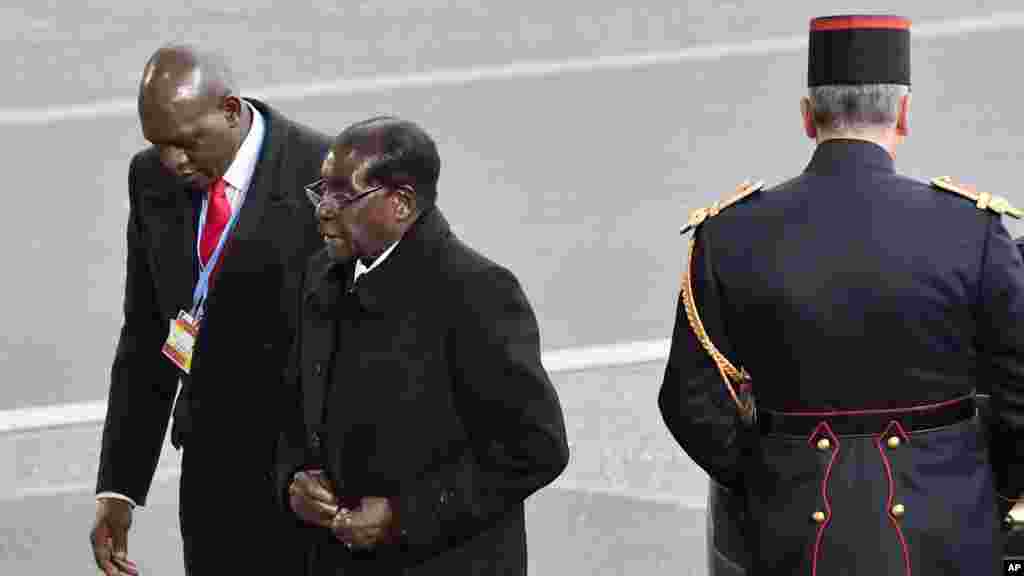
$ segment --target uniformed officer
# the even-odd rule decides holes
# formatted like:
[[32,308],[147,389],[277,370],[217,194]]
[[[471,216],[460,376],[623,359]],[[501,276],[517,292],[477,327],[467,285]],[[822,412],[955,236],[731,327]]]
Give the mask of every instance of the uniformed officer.
[[[905,18],[882,16],[834,16],[811,20],[807,94],[801,101],[804,130],[818,145],[804,173],[770,189],[744,182],[731,197],[693,214],[684,230],[694,229],[659,406],[669,430],[683,448],[727,494],[745,497],[738,558],[750,574],[998,574],[1001,519],[1024,487],[1024,380],[1024,263],[1001,221],[1001,215],[1022,216],[1003,199],[939,177],[927,184],[896,174],[893,153],[909,132],[910,24]],[[980,387],[991,390],[992,425],[990,441],[976,418],[975,392]]]

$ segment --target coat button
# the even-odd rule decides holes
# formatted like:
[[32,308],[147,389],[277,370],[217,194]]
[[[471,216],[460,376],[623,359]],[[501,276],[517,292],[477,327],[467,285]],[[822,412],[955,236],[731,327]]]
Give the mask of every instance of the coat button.
[[901,504],[896,504],[891,508],[891,512],[894,517],[900,517],[904,515],[905,511],[905,506]]
[[894,435],[889,437],[887,441],[888,448],[894,449],[900,447],[901,441],[899,437]]
[[817,448],[822,451],[830,450],[831,446],[831,441],[827,438],[820,438],[817,443]]
[[314,432],[310,436],[310,446],[314,451],[318,451],[320,448],[320,437],[318,433]]
[[819,510],[820,511],[816,511],[812,514],[812,518],[815,523],[822,524],[826,520],[826,516],[824,512]]
[[322,364],[322,363],[317,362],[314,366],[314,371],[316,376],[321,376],[323,371]]

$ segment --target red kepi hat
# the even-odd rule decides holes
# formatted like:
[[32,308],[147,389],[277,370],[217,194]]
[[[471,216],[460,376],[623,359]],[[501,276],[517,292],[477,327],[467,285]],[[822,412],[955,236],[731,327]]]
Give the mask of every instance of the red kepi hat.
[[897,84],[910,85],[910,21],[904,17],[875,15],[842,15],[816,18],[810,21],[809,57],[808,62],[808,86],[866,84]]

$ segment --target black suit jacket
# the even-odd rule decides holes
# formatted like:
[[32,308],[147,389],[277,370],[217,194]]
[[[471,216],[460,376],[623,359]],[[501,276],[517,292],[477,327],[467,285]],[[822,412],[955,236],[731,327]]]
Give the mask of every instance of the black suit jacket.
[[568,450],[560,402],[541,363],[538,326],[530,305],[513,274],[469,248],[454,236],[437,208],[424,213],[385,262],[359,279],[355,291],[348,291],[352,268],[335,266],[322,253],[311,259],[301,302],[301,330],[297,336],[288,389],[302,391],[294,402],[296,418],[282,445],[278,493],[284,499],[290,474],[303,466],[324,466],[340,497],[382,496],[391,497],[402,533],[401,544],[354,556],[319,530],[311,535],[316,557],[311,573],[526,574],[524,499],[556,478],[568,463]]
[[[265,137],[258,162],[236,225],[224,249],[223,260],[208,300],[207,314],[200,331],[190,377],[186,377],[175,411],[176,436],[187,444],[185,461],[218,461],[217,471],[231,473],[232,490],[241,487],[247,499],[258,493],[271,499],[269,473],[279,414],[276,410],[280,379],[294,325],[291,303],[297,290],[296,279],[309,256],[322,245],[316,227],[315,214],[301,187],[316,178],[329,141],[326,136],[290,121],[262,102],[249,100],[265,119]],[[196,204],[199,191],[191,190],[160,164],[156,148],[150,147],[133,156],[129,172],[130,211],[127,227],[127,264],[124,303],[124,319],[111,371],[108,410],[103,431],[97,491],[117,491],[144,505],[159,456],[181,373],[160,351],[177,311],[190,309],[196,275]],[[199,496],[182,491],[182,504]]]

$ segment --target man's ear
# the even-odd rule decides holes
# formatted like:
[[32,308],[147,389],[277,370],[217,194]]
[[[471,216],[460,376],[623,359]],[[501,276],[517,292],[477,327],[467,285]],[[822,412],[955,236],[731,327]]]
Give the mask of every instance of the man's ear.
[[416,213],[416,195],[410,187],[404,186],[398,189],[396,194],[393,195],[393,200],[395,203],[395,210],[396,216],[399,221],[406,221]]
[[900,136],[905,136],[909,135],[910,108],[911,100],[911,95],[908,93],[901,98],[899,111],[896,128],[897,132]]
[[807,137],[811,139],[817,139],[817,128],[814,121],[814,116],[813,105],[808,96],[801,97],[800,103],[801,113],[804,131]]
[[221,106],[230,127],[235,127],[241,122],[242,107],[243,105],[241,99],[233,95],[229,95],[224,98]]

